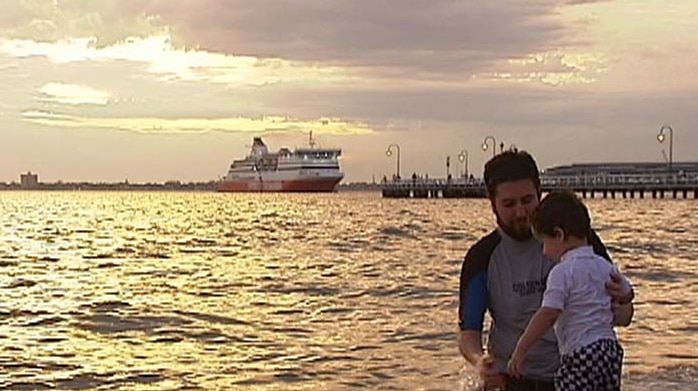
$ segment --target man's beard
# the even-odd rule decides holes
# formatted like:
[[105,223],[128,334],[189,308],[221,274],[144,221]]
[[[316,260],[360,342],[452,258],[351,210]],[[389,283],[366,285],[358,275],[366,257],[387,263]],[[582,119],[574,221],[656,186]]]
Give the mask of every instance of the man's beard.
[[500,228],[506,234],[513,239],[519,241],[527,241],[533,237],[532,231],[529,224],[522,224],[506,225],[500,218],[497,214],[497,223]]

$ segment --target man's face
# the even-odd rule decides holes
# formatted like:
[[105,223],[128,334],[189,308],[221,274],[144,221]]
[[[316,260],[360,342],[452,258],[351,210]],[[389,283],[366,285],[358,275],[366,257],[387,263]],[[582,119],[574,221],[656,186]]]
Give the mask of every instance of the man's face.
[[539,196],[533,181],[529,179],[523,179],[514,181],[506,182],[497,185],[495,195],[491,202],[493,210],[497,218],[497,222],[500,228],[508,235],[517,240],[527,240],[532,237],[531,228],[531,216],[539,202]]

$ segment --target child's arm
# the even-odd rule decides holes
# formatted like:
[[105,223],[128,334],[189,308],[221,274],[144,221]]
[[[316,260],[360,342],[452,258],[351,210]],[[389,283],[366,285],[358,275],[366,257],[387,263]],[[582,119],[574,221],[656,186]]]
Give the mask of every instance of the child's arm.
[[508,371],[511,376],[518,377],[523,374],[523,365],[527,354],[530,349],[553,325],[562,311],[558,309],[547,307],[541,307],[534,315],[523,334],[520,338],[508,364]]

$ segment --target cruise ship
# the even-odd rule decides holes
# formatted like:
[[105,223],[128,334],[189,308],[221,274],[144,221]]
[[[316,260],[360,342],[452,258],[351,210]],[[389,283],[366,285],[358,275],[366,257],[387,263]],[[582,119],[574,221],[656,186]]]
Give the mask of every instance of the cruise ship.
[[344,175],[340,170],[338,159],[341,154],[341,149],[317,148],[310,132],[309,148],[300,148],[292,151],[287,148],[282,148],[277,152],[271,154],[261,137],[255,137],[249,154],[243,159],[233,161],[226,176],[219,182],[218,191],[223,192],[333,192]]

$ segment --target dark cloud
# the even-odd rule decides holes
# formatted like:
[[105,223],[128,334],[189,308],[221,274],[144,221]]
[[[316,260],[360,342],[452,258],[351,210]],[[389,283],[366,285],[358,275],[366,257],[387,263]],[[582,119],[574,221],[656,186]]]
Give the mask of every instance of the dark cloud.
[[567,30],[554,17],[560,2],[532,0],[468,1],[438,0],[308,0],[304,1],[282,0],[185,0],[177,2],[151,2],[146,11],[160,15],[164,21],[173,25],[187,44],[210,50],[235,54],[282,58],[359,67],[382,68],[387,72],[401,73],[408,71],[434,75],[442,72],[472,74],[494,61],[521,56],[564,44]]
[[462,78],[475,74],[499,61],[564,47],[569,38],[568,29],[556,16],[560,6],[579,3],[579,0],[500,0],[490,1],[468,0],[254,0],[60,0],[5,0],[0,6],[0,27],[9,37],[53,40],[70,37],[96,36],[98,46],[105,46],[130,37],[161,33],[173,33],[178,44],[229,54],[279,58],[355,67],[375,76],[422,79],[447,79],[456,75]]
[[304,97],[300,102],[290,95],[266,95],[260,91],[256,98],[265,101],[276,113],[301,113],[306,116],[328,115],[343,118],[363,118],[373,124],[385,123],[397,117],[405,123],[414,121],[437,122],[457,124],[479,124],[497,131],[513,132],[517,129],[540,130],[539,136],[544,137],[552,131],[581,126],[613,129],[612,133],[625,133],[646,126],[651,128],[673,118],[680,119],[686,123],[698,123],[698,112],[691,110],[698,96],[696,91],[657,93],[653,95],[632,93],[606,93],[602,95],[592,89],[586,91],[557,89],[552,88],[534,89],[502,83],[499,87],[492,87],[485,89],[422,89],[382,91],[346,91],[336,92],[301,90],[296,92]]

